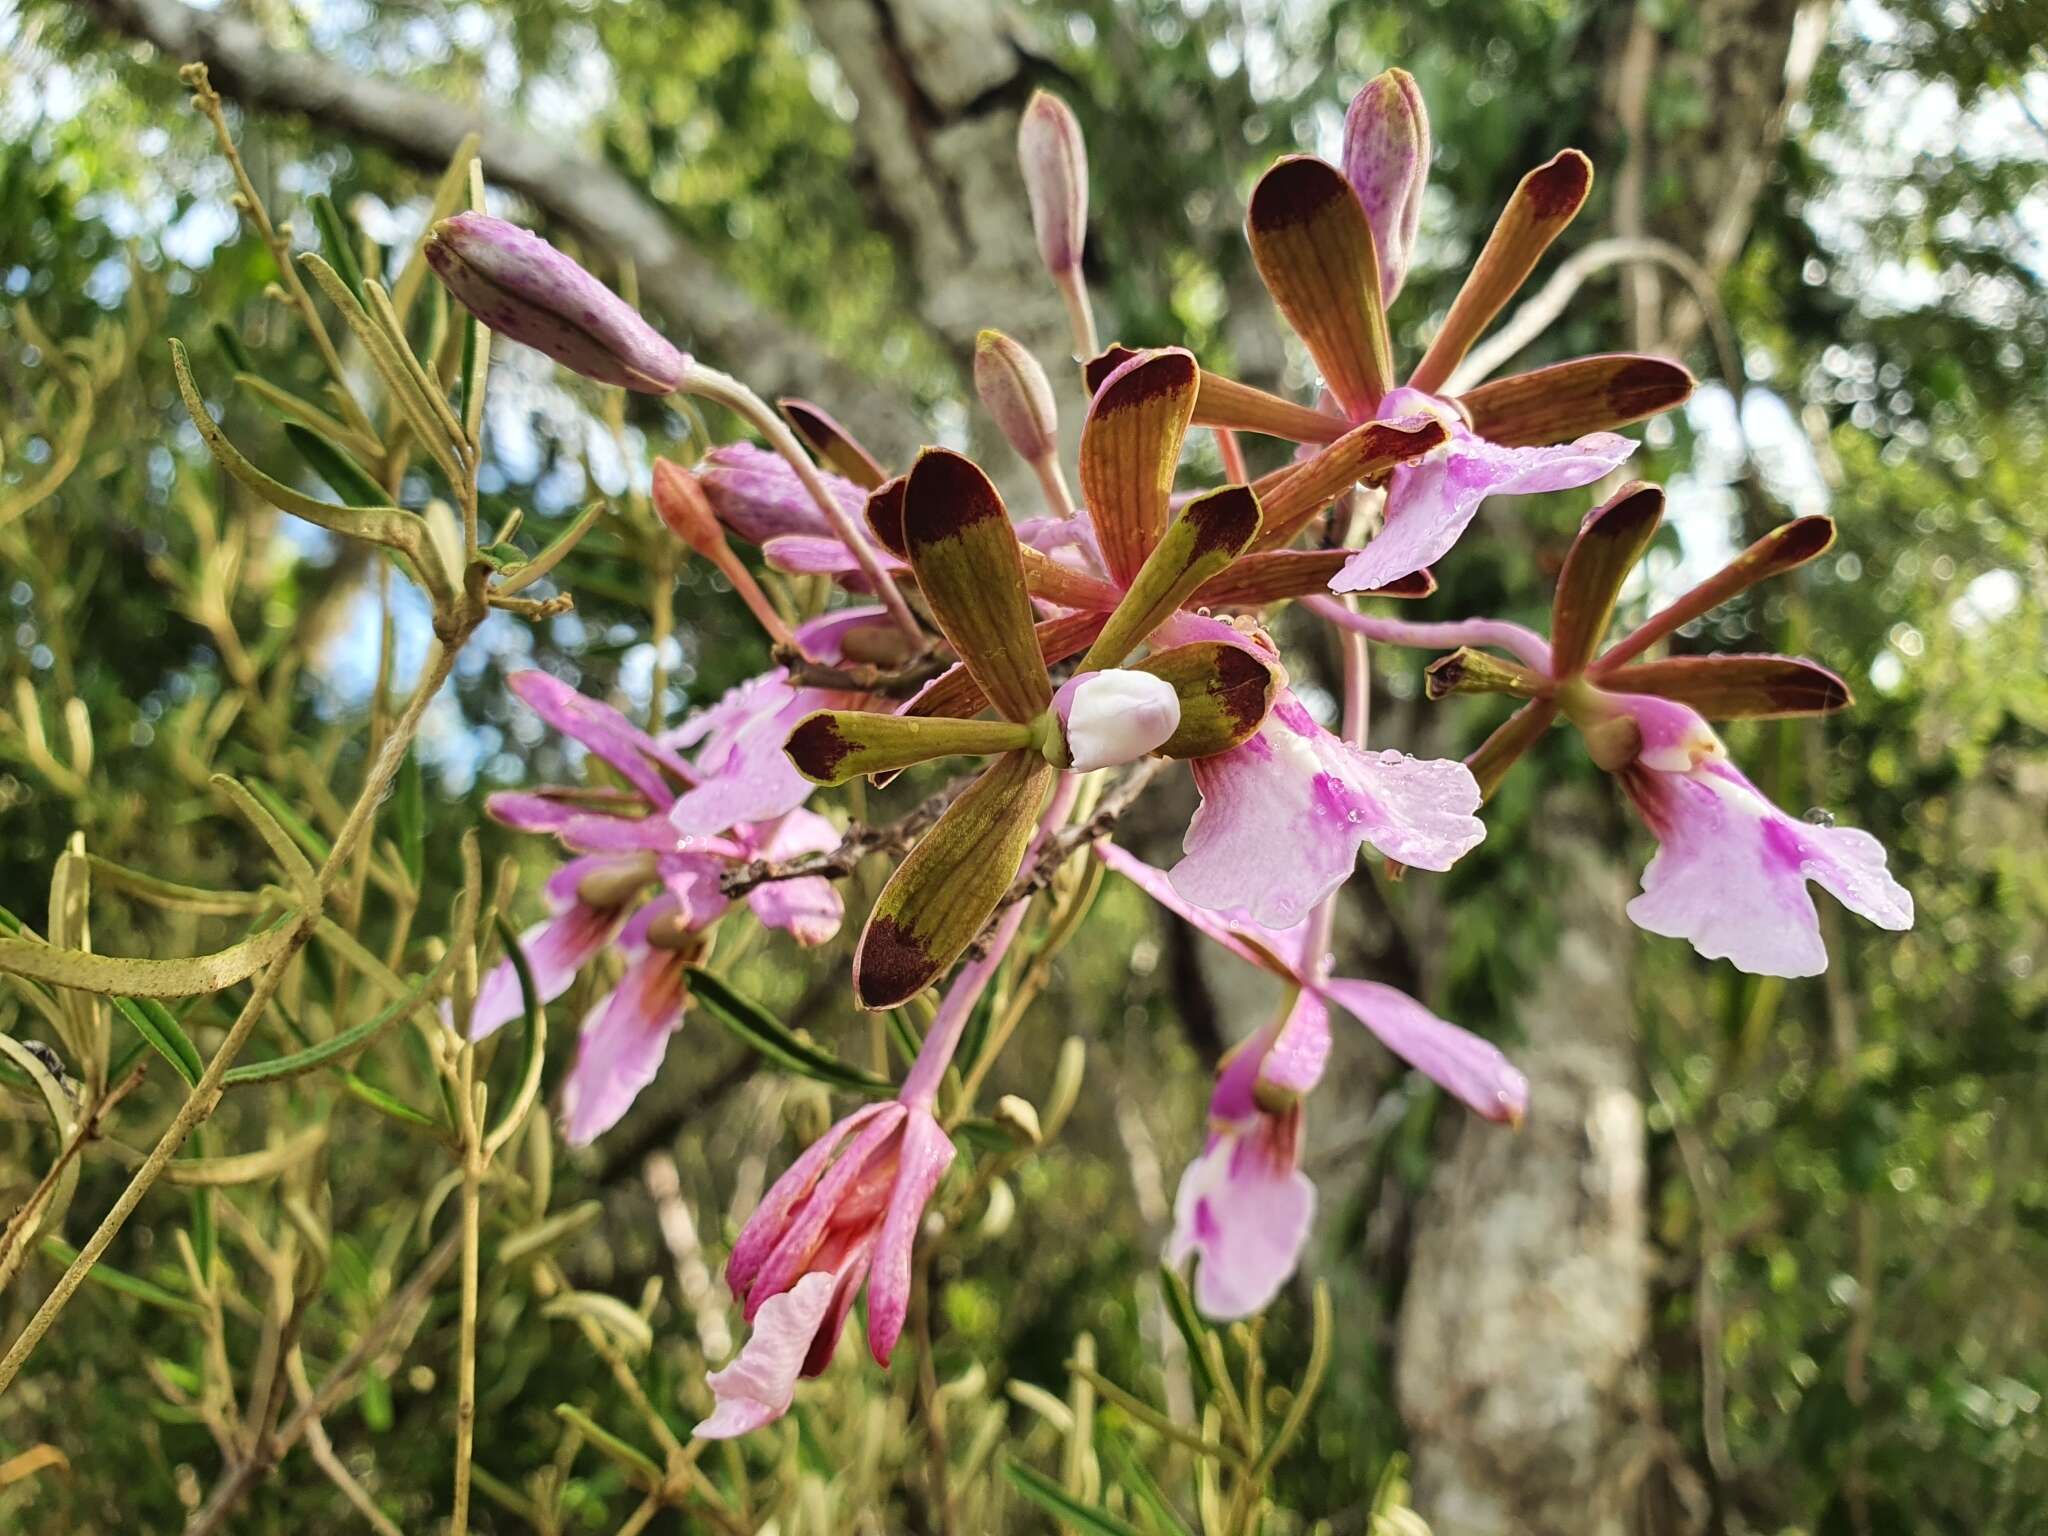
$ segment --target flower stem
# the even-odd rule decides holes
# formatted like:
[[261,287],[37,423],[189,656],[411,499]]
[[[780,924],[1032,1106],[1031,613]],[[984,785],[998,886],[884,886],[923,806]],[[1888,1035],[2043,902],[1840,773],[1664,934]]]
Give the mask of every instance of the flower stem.
[[925,636],[887,572],[881,566],[872,545],[830,491],[801,443],[769,406],[736,378],[692,361],[680,387],[685,392],[725,405],[758,431],[790,465],[835,534],[852,553],[879,600],[897,624],[922,645]]
[[1333,597],[1311,596],[1304,599],[1305,606],[1341,629],[1388,643],[1417,648],[1453,648],[1463,645],[1491,647],[1509,652],[1547,678],[1551,673],[1551,654],[1548,642],[1527,627],[1506,621],[1479,619],[1450,623],[1421,623],[1374,617],[1356,613]]

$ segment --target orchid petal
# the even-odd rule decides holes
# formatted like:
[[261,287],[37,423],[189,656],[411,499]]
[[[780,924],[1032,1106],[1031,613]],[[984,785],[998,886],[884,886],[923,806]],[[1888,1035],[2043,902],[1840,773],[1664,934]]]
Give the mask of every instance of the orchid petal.
[[1313,1184],[1297,1167],[1270,1156],[1253,1132],[1220,1131],[1183,1175],[1176,1197],[1174,1226],[1165,1255],[1169,1263],[1178,1264],[1191,1254],[1200,1256],[1193,1287],[1196,1304],[1205,1316],[1221,1321],[1248,1317],[1266,1308],[1293,1274],[1313,1223],[1317,1195]]
[[733,1438],[760,1428],[782,1417],[792,1404],[796,1382],[833,1300],[838,1278],[829,1271],[817,1271],[803,1277],[788,1291],[769,1299],[756,1314],[752,1333],[736,1359],[706,1379],[715,1396],[714,1413],[695,1427],[695,1436],[713,1439]]
[[[1568,444],[1534,448],[1506,448],[1488,442],[1455,425],[1445,446],[1419,462],[1397,466],[1391,474],[1383,527],[1331,584],[1331,591],[1356,592],[1381,587],[1437,561],[1452,548],[1486,498],[1496,495],[1518,495],[1576,488],[1598,480],[1636,452],[1636,443],[1614,434],[1594,433]],[[1388,401],[1408,404],[1400,391]]]
[[1275,928],[1291,928],[1354,872],[1359,846],[1366,842],[1400,862],[1444,870],[1484,837],[1484,827],[1471,814],[1479,804],[1478,788],[1463,764],[1359,750],[1318,727],[1289,691],[1283,693],[1257,735],[1231,752],[1194,762],[1201,803],[1184,839],[1185,856],[1170,873],[1175,887],[1188,901]]
[[878,1365],[888,1366],[906,1317],[911,1279],[912,1248],[927,1204],[955,1157],[955,1146],[930,1113],[914,1108],[906,1117],[903,1143],[895,1183],[875,1248],[868,1283],[868,1332],[870,1353]]
[[1492,1043],[1443,1020],[1401,990],[1380,983],[1348,978],[1331,978],[1317,984],[1317,990],[1363,1024],[1395,1054],[1489,1120],[1519,1123],[1527,1111],[1528,1081]]
[[564,1082],[562,1093],[563,1136],[570,1146],[585,1146],[617,1122],[658,1072],[671,1035],[680,1027],[686,1002],[685,967],[680,952],[645,947],[629,964],[616,988],[586,1013],[573,1065]]

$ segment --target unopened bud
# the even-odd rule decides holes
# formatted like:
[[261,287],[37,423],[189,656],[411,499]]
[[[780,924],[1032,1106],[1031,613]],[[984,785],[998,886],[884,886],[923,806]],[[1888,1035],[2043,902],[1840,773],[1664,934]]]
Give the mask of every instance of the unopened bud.
[[1024,1147],[1035,1147],[1041,1143],[1042,1137],[1039,1117],[1035,1108],[1030,1102],[1016,1095],[1004,1095],[998,1101],[993,1110],[993,1119]]
[[1086,147],[1077,119],[1063,100],[1043,90],[1034,91],[1024,111],[1018,133],[1018,154],[1041,256],[1049,272],[1058,277],[1079,268],[1085,236],[1088,196]]
[[1344,171],[1366,213],[1376,249],[1383,302],[1390,304],[1402,286],[1416,239],[1431,150],[1430,130],[1426,110],[1412,75],[1392,68],[1367,83],[1352,100],[1344,125]]
[[1016,340],[998,331],[985,328],[977,337],[973,375],[978,394],[1007,441],[1024,461],[1035,465],[1057,452],[1058,412],[1050,383],[1035,357]]
[[1071,677],[1055,694],[1053,709],[1063,735],[1070,770],[1081,773],[1132,762],[1164,744],[1180,726],[1180,700],[1171,684],[1151,673],[1127,669],[1107,669]]
[[502,219],[473,211],[460,213],[433,225],[424,247],[426,260],[455,299],[493,331],[541,351],[563,365],[598,382],[658,395],[671,393],[681,384],[689,359],[597,278],[541,237]]
[[671,460],[656,458],[653,468],[653,505],[663,524],[695,552],[715,562],[729,547],[707,495],[693,473]]

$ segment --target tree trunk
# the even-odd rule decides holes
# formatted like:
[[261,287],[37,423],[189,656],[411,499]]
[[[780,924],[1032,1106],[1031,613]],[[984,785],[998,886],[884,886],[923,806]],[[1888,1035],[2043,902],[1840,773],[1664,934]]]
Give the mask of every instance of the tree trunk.
[[1559,871],[1561,933],[1554,961],[1520,1014],[1527,1041],[1513,1053],[1531,1081],[1530,1116],[1517,1133],[1467,1117],[1436,1175],[1420,1215],[1399,1330],[1397,1394],[1415,1453],[1416,1506],[1439,1536],[1618,1536],[1627,1529],[1648,1386],[1640,1360],[1649,1329],[1644,1125],[1637,1089],[1636,1043],[1627,961],[1635,936],[1622,917],[1623,879],[1609,851],[1581,828],[1540,852]]
[[[861,105],[854,126],[862,157],[861,173],[873,190],[874,223],[893,237],[904,260],[904,300],[955,355],[965,378],[977,331],[1000,328],[1031,350],[1045,368],[1062,405],[1062,440],[1070,463],[1082,417],[1065,308],[1040,262],[1016,153],[1017,129],[1031,86],[1031,60],[1001,9],[977,0],[809,0],[806,14],[848,79]],[[977,409],[970,413],[977,457],[1010,493],[1032,480]]]
[[[1531,1080],[1531,1115],[1517,1135],[1469,1119],[1461,1125],[1420,1212],[1398,1334],[1397,1394],[1416,1463],[1417,1507],[1439,1536],[1616,1536],[1642,1529],[1636,1493],[1663,1450],[1645,1363],[1651,1273],[1639,1059],[1627,958],[1641,939],[1622,914],[1633,881],[1602,836],[1585,826],[1542,841],[1532,852],[1558,870],[1559,951],[1520,1014],[1527,1041],[1514,1055]],[[1605,95],[1627,140],[1617,182],[1616,233],[1657,233],[1696,256],[1715,280],[1733,267],[1833,9],[1833,0],[1704,0],[1686,23],[1699,46],[1682,54],[1652,31],[1654,12],[1640,9],[1616,38]],[[1683,355],[1706,318],[1688,293],[1664,302],[1652,278],[1626,287],[1636,345]],[[1711,103],[1704,121],[1657,142],[1647,129],[1647,104],[1660,82],[1686,81]],[[1647,187],[1683,185],[1683,198],[1646,210]]]

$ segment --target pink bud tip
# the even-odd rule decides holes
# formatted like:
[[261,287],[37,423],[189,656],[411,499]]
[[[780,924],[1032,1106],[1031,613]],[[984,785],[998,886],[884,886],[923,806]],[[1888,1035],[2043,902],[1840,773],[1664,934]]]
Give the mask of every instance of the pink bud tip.
[[1390,69],[1368,82],[1352,100],[1344,125],[1344,171],[1366,213],[1374,240],[1381,278],[1383,303],[1391,303],[1402,287],[1417,235],[1432,146],[1427,113],[1414,78],[1401,69]]
[[669,394],[679,387],[690,359],[649,325],[632,307],[568,256],[537,235],[507,221],[477,212],[463,212],[434,225],[425,244],[426,260],[455,299],[493,331],[541,351],[563,365],[595,381],[652,394]]
[[1026,462],[1036,464],[1057,452],[1057,410],[1050,382],[1034,356],[1018,342],[998,331],[985,328],[977,337],[973,373],[978,394],[1008,442]]
[[1057,278],[1078,269],[1085,237],[1088,196],[1086,147],[1078,121],[1065,102],[1042,89],[1033,93],[1024,111],[1018,134],[1019,157],[1041,256],[1048,270]]

